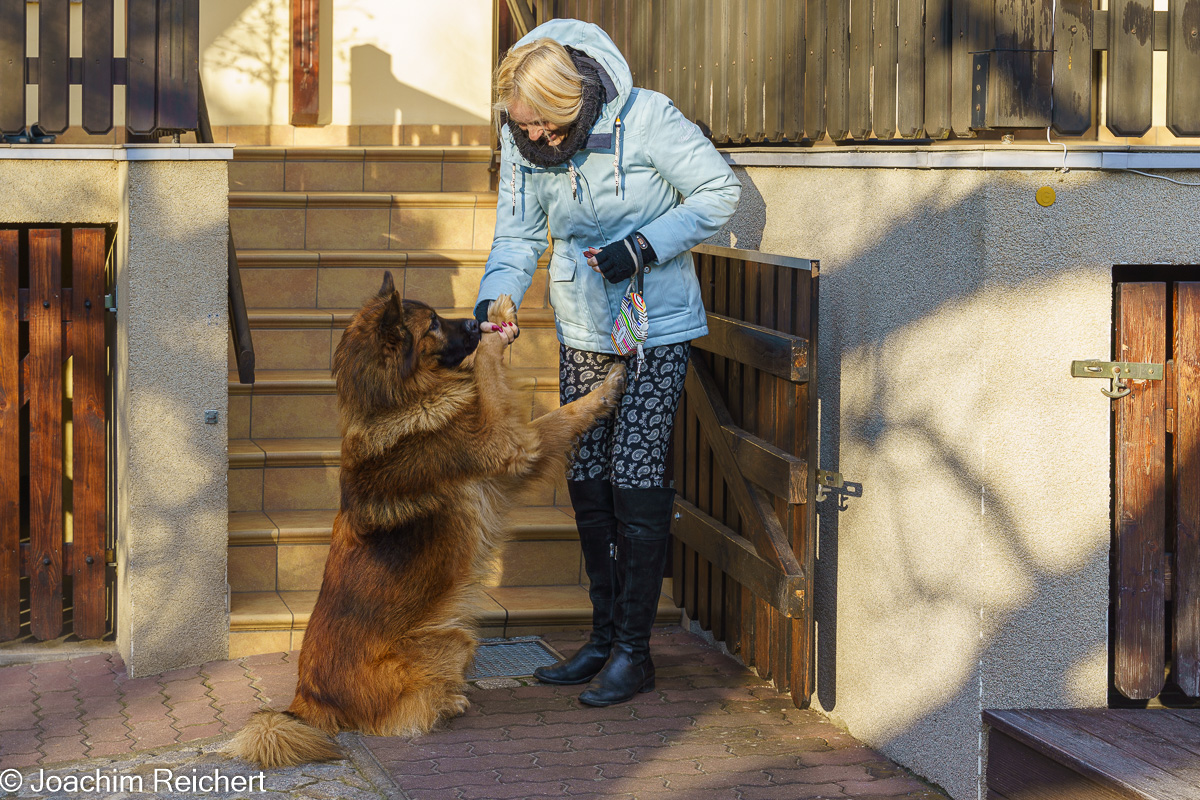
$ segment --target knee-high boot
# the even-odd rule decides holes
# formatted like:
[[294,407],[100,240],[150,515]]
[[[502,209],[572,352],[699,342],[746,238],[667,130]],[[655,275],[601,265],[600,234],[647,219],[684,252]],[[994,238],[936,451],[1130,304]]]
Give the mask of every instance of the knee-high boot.
[[605,480],[593,479],[581,481],[568,481],[568,488],[575,514],[585,569],[590,581],[589,594],[593,610],[592,631],[587,643],[569,659],[562,660],[553,665],[534,669],[534,676],[542,682],[563,685],[587,683],[599,672],[609,658],[614,632],[614,605],[617,592],[613,553],[617,531],[612,484]]
[[649,653],[649,639],[657,611],[666,560],[670,545],[669,527],[675,491],[667,488],[615,489],[615,508],[618,521],[617,558],[620,591],[618,595],[615,634],[611,655],[604,667],[580,696],[580,701],[593,706],[606,706],[626,701],[638,693],[653,690],[655,682],[654,666]]

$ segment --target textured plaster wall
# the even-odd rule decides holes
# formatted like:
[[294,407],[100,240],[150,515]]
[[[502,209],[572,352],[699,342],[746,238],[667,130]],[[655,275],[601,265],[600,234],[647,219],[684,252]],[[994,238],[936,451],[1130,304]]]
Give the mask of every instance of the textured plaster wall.
[[[860,737],[964,800],[978,797],[981,750],[980,711],[987,708],[1104,706],[1106,700],[1111,401],[1099,394],[1102,382],[1068,377],[1071,359],[1111,358],[1112,266],[1120,262],[1195,263],[1200,255],[1200,232],[1190,221],[1196,190],[1126,173],[847,169],[746,168],[738,171],[745,185],[739,214],[713,242],[820,260],[820,328],[821,467],[840,471],[860,494],[821,503],[816,607],[818,691],[814,702]],[[1034,191],[1049,183],[1059,195],[1050,209],[1035,204]]]
[[0,221],[11,223],[34,223],[50,221],[64,223],[113,223],[120,217],[120,186],[122,166],[117,161],[61,161],[0,159],[0,185],[6,188],[0,192]]
[[[227,180],[225,162],[158,161],[129,163],[124,188],[127,201],[117,271],[119,341],[116,415],[119,446],[118,647],[133,677],[227,656],[228,622],[226,570],[227,512]],[[205,409],[219,412],[219,424],[204,424]]]

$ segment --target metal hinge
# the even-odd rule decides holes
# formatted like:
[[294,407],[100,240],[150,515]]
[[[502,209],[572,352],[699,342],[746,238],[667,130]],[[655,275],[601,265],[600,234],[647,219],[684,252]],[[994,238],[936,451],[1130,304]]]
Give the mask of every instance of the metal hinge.
[[817,488],[814,500],[820,502],[824,500],[828,497],[828,493],[825,491],[826,487],[831,488],[840,488],[844,487],[844,480],[841,473],[820,469],[816,469],[817,483]]
[[1124,381],[1131,380],[1164,380],[1165,368],[1163,364],[1127,362],[1110,362],[1087,360],[1085,361],[1073,361],[1071,365],[1071,377],[1079,377],[1108,379],[1112,381],[1112,390],[1101,389],[1102,394],[1113,399],[1117,399],[1130,393],[1131,389]]
[[106,549],[105,556],[106,566],[115,567],[116,565],[116,555],[114,549]]
[[117,294],[115,288],[112,293],[104,295],[104,309],[112,311],[116,311],[117,307]]

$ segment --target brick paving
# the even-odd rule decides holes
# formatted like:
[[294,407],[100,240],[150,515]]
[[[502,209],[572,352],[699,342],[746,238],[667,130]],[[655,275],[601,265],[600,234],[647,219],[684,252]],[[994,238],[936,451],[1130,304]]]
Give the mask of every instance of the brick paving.
[[[754,800],[824,798],[938,800],[946,796],[851,737],[817,712],[797,709],[757,676],[692,633],[671,627],[656,630],[652,645],[658,672],[656,690],[621,705],[600,709],[580,705],[576,697],[583,687],[548,687],[530,679],[487,679],[470,686],[471,709],[417,740],[341,735],[352,758],[329,766],[268,771],[264,794],[205,794],[214,797],[407,797],[411,800],[459,800],[554,797],[654,800],[660,798]],[[42,766],[64,774],[84,770],[133,771],[164,763],[175,769],[221,766],[246,771],[221,755],[218,748],[256,709],[285,707],[294,693],[297,652],[260,655],[129,680],[119,656],[105,655],[0,667],[0,771],[15,769],[30,777]],[[582,634],[547,635],[546,641],[567,653],[582,641]]]

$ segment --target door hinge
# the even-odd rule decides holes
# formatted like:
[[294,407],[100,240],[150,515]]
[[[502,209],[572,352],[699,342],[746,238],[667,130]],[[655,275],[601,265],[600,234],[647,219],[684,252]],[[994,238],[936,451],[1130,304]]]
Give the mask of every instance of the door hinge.
[[1112,381],[1112,390],[1101,389],[1102,394],[1114,400],[1129,394],[1131,389],[1124,381],[1133,380],[1163,380],[1165,372],[1164,364],[1125,362],[1107,362],[1095,360],[1073,361],[1071,365],[1071,377],[1079,377],[1108,379]]
[[104,295],[104,306],[106,310],[115,311],[117,310],[117,294],[115,288],[112,293]]

